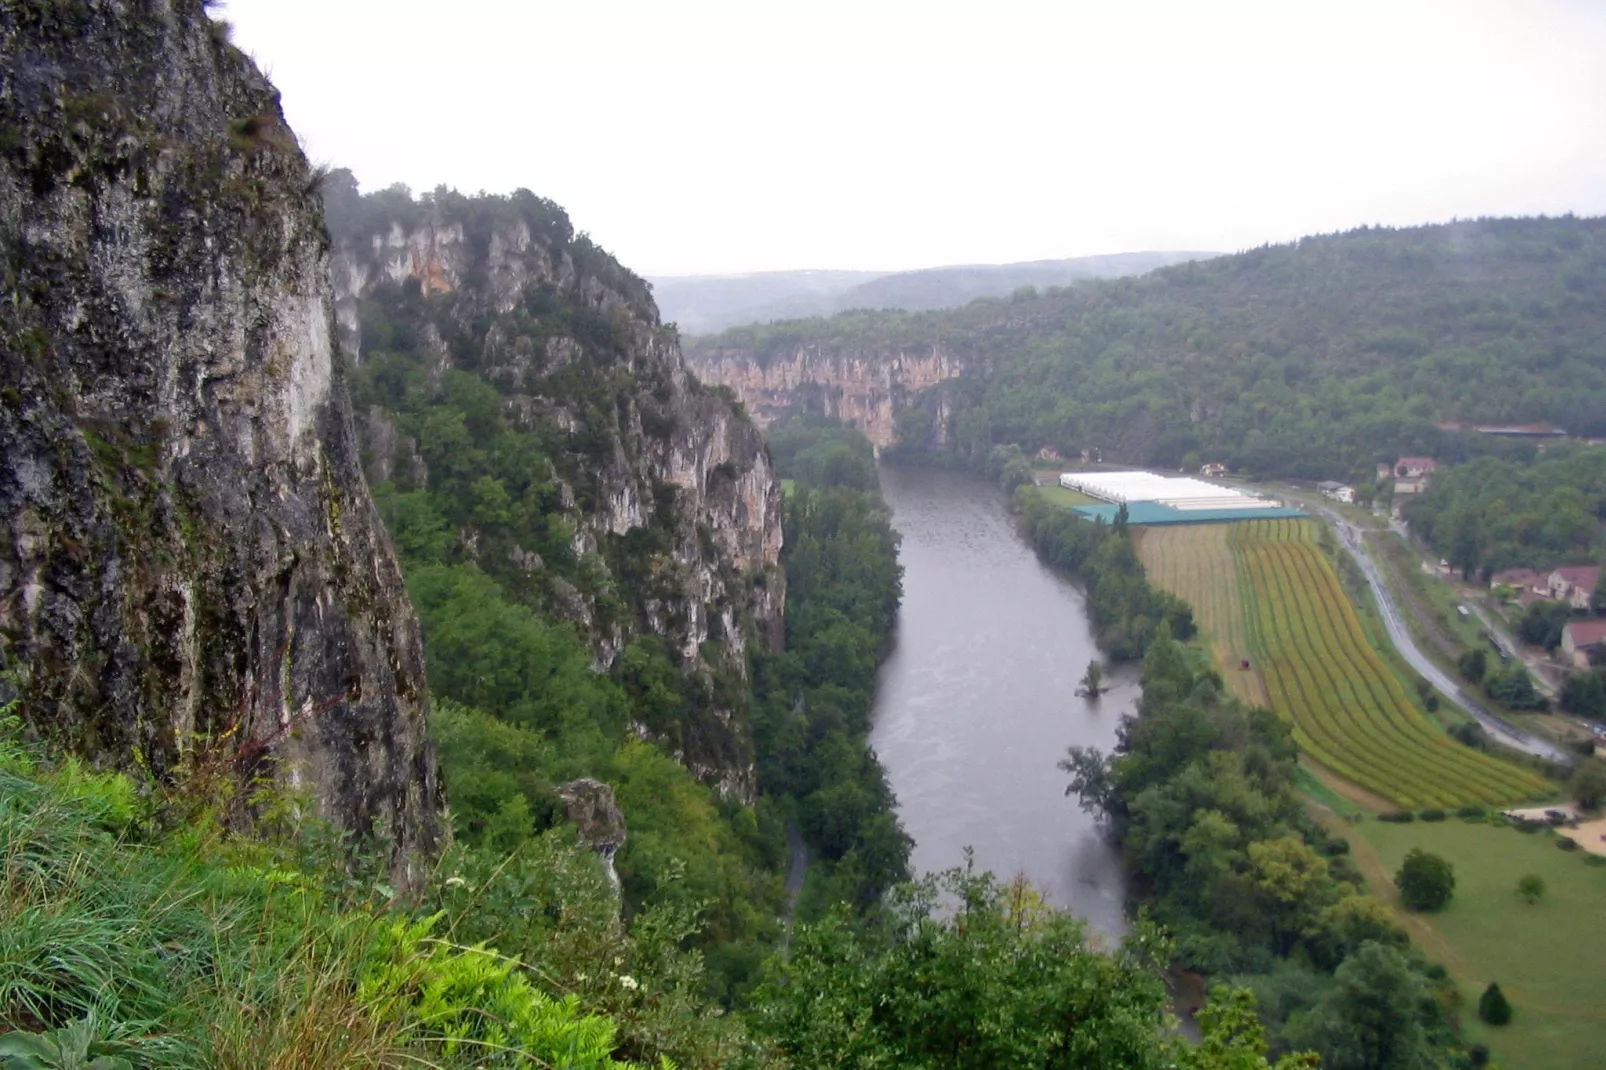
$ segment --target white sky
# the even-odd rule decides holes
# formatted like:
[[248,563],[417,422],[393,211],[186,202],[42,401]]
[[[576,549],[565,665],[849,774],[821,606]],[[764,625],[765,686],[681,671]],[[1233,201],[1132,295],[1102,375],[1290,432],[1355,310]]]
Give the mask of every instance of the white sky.
[[1606,3],[1599,0],[1332,0],[1060,3],[712,0],[229,0],[221,15],[281,89],[288,118],[313,158],[351,167],[366,190],[402,181],[421,192],[443,183],[468,192],[526,187],[563,205],[576,223],[638,273],[652,275],[818,268],[899,269],[1155,249],[1232,250],[1370,223],[1407,224],[1481,215],[1606,214]]

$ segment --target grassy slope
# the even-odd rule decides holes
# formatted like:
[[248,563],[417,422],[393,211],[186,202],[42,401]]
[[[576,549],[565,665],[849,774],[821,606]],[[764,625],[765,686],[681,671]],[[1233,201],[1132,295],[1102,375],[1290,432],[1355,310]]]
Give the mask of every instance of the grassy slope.
[[[1468,1033],[1471,1040],[1487,1043],[1504,1070],[1567,1070],[1600,1067],[1606,1060],[1606,1005],[1599,986],[1606,971],[1606,867],[1587,865],[1580,853],[1557,850],[1553,837],[1453,819],[1442,823],[1388,824],[1369,820],[1348,829],[1358,859],[1377,893],[1399,909],[1390,878],[1411,848],[1418,847],[1452,860],[1457,878],[1455,898],[1442,914],[1406,916],[1413,936],[1432,957],[1444,963],[1461,985],[1468,1001]],[[1476,1020],[1475,999],[1489,981],[1497,981],[1516,1009],[1513,1023],[1499,1030]],[[1516,881],[1525,874],[1538,873],[1548,886],[1545,900],[1531,906],[1514,896]]]

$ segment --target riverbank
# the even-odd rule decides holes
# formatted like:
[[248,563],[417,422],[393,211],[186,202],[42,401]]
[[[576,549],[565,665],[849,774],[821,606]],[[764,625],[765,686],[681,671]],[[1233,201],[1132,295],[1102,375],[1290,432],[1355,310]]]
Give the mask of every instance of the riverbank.
[[1072,694],[1089,661],[1102,660],[1083,588],[1039,560],[1010,517],[1008,497],[990,480],[950,468],[881,465],[881,491],[890,508],[904,574],[896,647],[880,674],[871,743],[897,796],[899,820],[915,840],[912,867],[921,873],[963,864],[969,847],[977,864],[1005,880],[1023,873],[1052,905],[1087,919],[1092,929],[1112,940],[1126,932],[1124,879],[1119,858],[1093,818],[1066,804],[1058,761],[1071,745],[1114,747],[1121,718],[1134,707],[1139,689],[1135,665],[1114,667],[1101,683],[1111,689],[1093,701]]

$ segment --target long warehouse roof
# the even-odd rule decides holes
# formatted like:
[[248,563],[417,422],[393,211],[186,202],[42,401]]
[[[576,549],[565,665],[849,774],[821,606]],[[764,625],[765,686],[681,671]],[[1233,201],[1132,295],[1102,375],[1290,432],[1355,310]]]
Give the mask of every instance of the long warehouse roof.
[[1266,501],[1238,491],[1190,477],[1170,477],[1144,471],[1064,473],[1060,478],[1061,485],[1111,503],[1159,502],[1181,509],[1259,509],[1268,507]]

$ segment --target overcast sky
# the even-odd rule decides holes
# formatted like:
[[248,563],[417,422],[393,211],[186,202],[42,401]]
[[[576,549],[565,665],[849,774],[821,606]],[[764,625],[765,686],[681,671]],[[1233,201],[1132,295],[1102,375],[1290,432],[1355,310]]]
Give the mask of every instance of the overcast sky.
[[401,181],[422,192],[443,183],[466,192],[528,188],[565,206],[575,223],[641,275],[726,273],[801,268],[891,269],[1050,258],[1147,249],[1232,250],[1370,223],[1405,224],[1481,215],[1606,213],[1606,2],[1455,0],[1056,3],[712,0],[229,0],[221,14],[281,89],[286,113],[312,158],[350,167],[366,190]]

